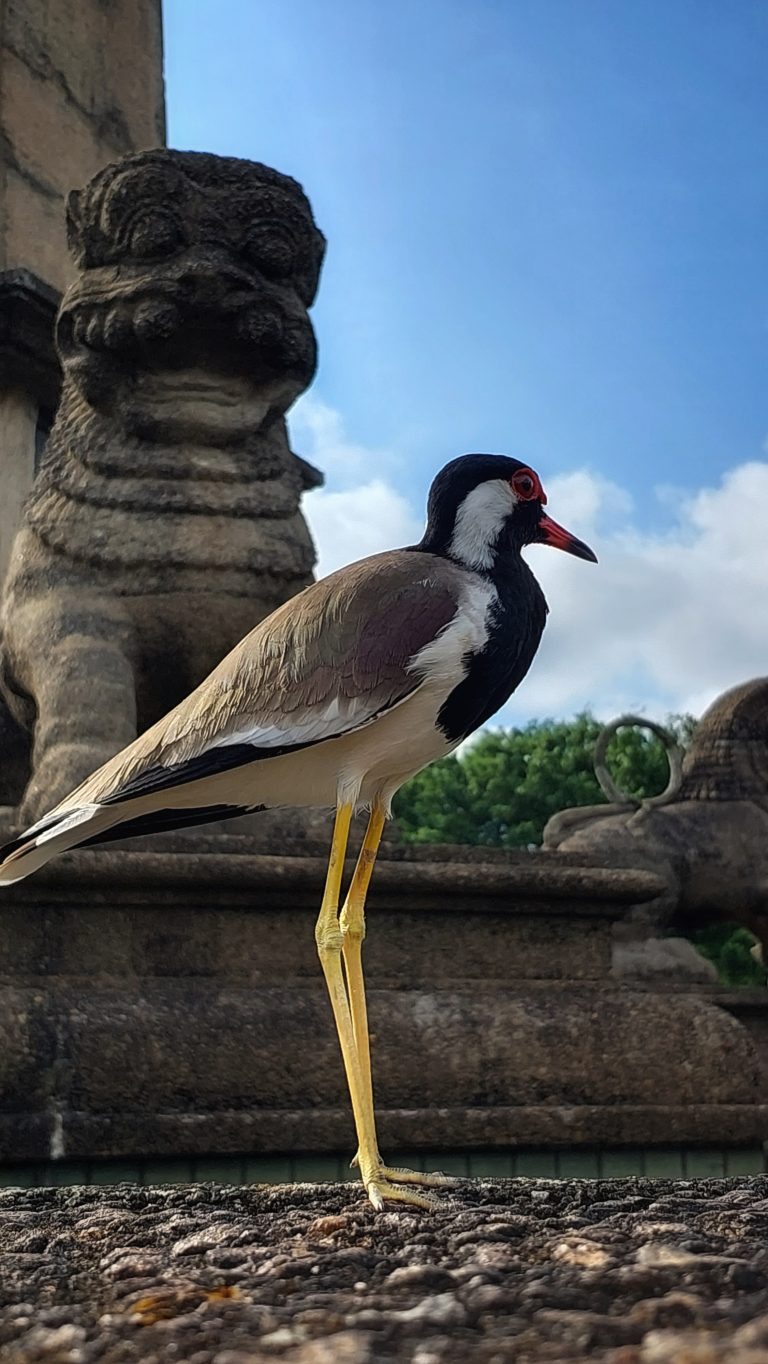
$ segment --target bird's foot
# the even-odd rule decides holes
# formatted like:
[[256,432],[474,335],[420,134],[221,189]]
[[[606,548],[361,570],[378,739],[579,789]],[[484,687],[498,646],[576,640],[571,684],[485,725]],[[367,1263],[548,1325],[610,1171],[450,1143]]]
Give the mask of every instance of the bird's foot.
[[[361,1169],[362,1178],[371,1203],[380,1211],[387,1199],[413,1205],[432,1212],[441,1206],[440,1200],[427,1190],[454,1187],[458,1180],[439,1172],[425,1172],[396,1167],[385,1166],[380,1157],[366,1169],[362,1168],[358,1153],[350,1164]],[[408,1186],[422,1186],[424,1193],[417,1188]]]

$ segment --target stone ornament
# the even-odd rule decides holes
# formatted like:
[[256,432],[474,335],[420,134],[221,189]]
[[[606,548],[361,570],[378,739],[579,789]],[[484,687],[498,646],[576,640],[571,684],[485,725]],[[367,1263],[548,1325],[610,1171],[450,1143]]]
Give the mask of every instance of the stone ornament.
[[47,808],[187,694],[249,629],[311,580],[316,553],[299,507],[302,491],[321,482],[319,474],[289,449],[284,414],[314,377],[317,347],[308,311],[315,297],[325,244],[305,195],[295,180],[257,163],[200,153],[154,150],[124,157],[68,198],[68,240],[81,272],[62,300],[57,323],[57,344],[64,376],[60,407],[13,549],[2,600],[1,687],[13,716],[34,733],[32,772],[23,803],[24,821]]
[[674,927],[685,930],[720,921],[743,924],[759,939],[765,960],[768,949],[768,678],[759,678],[741,684],[719,697],[701,718],[683,762],[680,783],[671,800],[661,804],[618,803],[565,810],[552,817],[544,832],[544,847],[615,868],[645,868],[663,878],[667,888],[652,909],[638,912],[638,929],[646,939],[650,922],[662,935]]

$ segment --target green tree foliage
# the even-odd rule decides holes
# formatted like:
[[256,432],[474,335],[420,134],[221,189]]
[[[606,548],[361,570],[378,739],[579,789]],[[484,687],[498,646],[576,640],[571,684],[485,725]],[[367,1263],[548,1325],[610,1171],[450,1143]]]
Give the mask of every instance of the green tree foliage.
[[730,924],[716,924],[690,935],[691,940],[701,954],[715,964],[722,985],[738,987],[746,986],[757,987],[764,986],[766,982],[766,969],[754,956],[755,939],[748,929]]
[[[540,843],[546,822],[555,812],[568,807],[602,803],[605,799],[594,775],[592,754],[602,725],[586,712],[569,721],[539,721],[521,728],[485,731],[458,756],[453,755],[420,772],[399,793],[394,807],[404,839],[415,842],[452,842],[514,847]],[[662,743],[647,731],[635,728],[621,729],[608,748],[608,764],[618,786],[636,796],[652,795],[663,789],[667,781],[667,762]],[[695,723],[691,716],[671,717],[666,724],[685,745]]]

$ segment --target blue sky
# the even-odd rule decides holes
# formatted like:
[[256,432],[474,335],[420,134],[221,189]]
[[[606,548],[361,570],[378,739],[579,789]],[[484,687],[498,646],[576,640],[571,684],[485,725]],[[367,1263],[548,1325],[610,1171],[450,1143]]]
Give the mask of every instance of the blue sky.
[[[426,487],[440,463],[467,449],[500,450],[529,460],[561,494],[553,513],[582,534],[587,514],[603,552],[592,582],[550,564],[544,571],[555,619],[557,590],[566,595],[574,628],[610,629],[623,604],[604,584],[646,573],[656,552],[701,555],[698,596],[692,569],[685,609],[707,630],[706,558],[720,527],[700,524],[696,510],[711,491],[723,517],[736,519],[728,491],[743,466],[753,471],[745,492],[759,515],[768,422],[765,379],[768,315],[765,225],[768,214],[768,5],[759,0],[507,0],[355,0],[165,0],[169,144],[261,159],[302,180],[330,246],[314,317],[322,356],[317,381],[294,423],[295,446],[327,467],[328,488],[308,510],[326,566],[347,544],[363,553],[365,489],[381,533],[419,521]],[[556,711],[580,704],[701,705],[741,667],[764,670],[765,634],[745,612],[746,650],[702,670],[673,657],[667,682],[662,659],[649,668],[617,652],[607,689],[597,673],[541,702]],[[574,668],[554,639],[549,663]],[[752,591],[754,565],[732,591]],[[734,655],[731,633],[714,655]],[[720,546],[728,568],[739,546]],[[578,611],[570,588],[580,579]]]

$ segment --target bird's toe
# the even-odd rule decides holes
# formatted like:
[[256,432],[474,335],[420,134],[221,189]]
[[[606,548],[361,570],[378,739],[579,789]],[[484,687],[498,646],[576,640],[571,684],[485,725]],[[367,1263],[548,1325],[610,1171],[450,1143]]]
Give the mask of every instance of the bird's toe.
[[396,1167],[382,1167],[380,1176],[390,1181],[401,1184],[412,1184],[432,1188],[453,1188],[459,1183],[459,1179],[441,1172],[425,1172]]
[[392,1182],[382,1175],[366,1183],[366,1191],[371,1202],[377,1211],[383,1210],[386,1201],[400,1202],[430,1212],[436,1211],[440,1206],[440,1200],[430,1193]]

